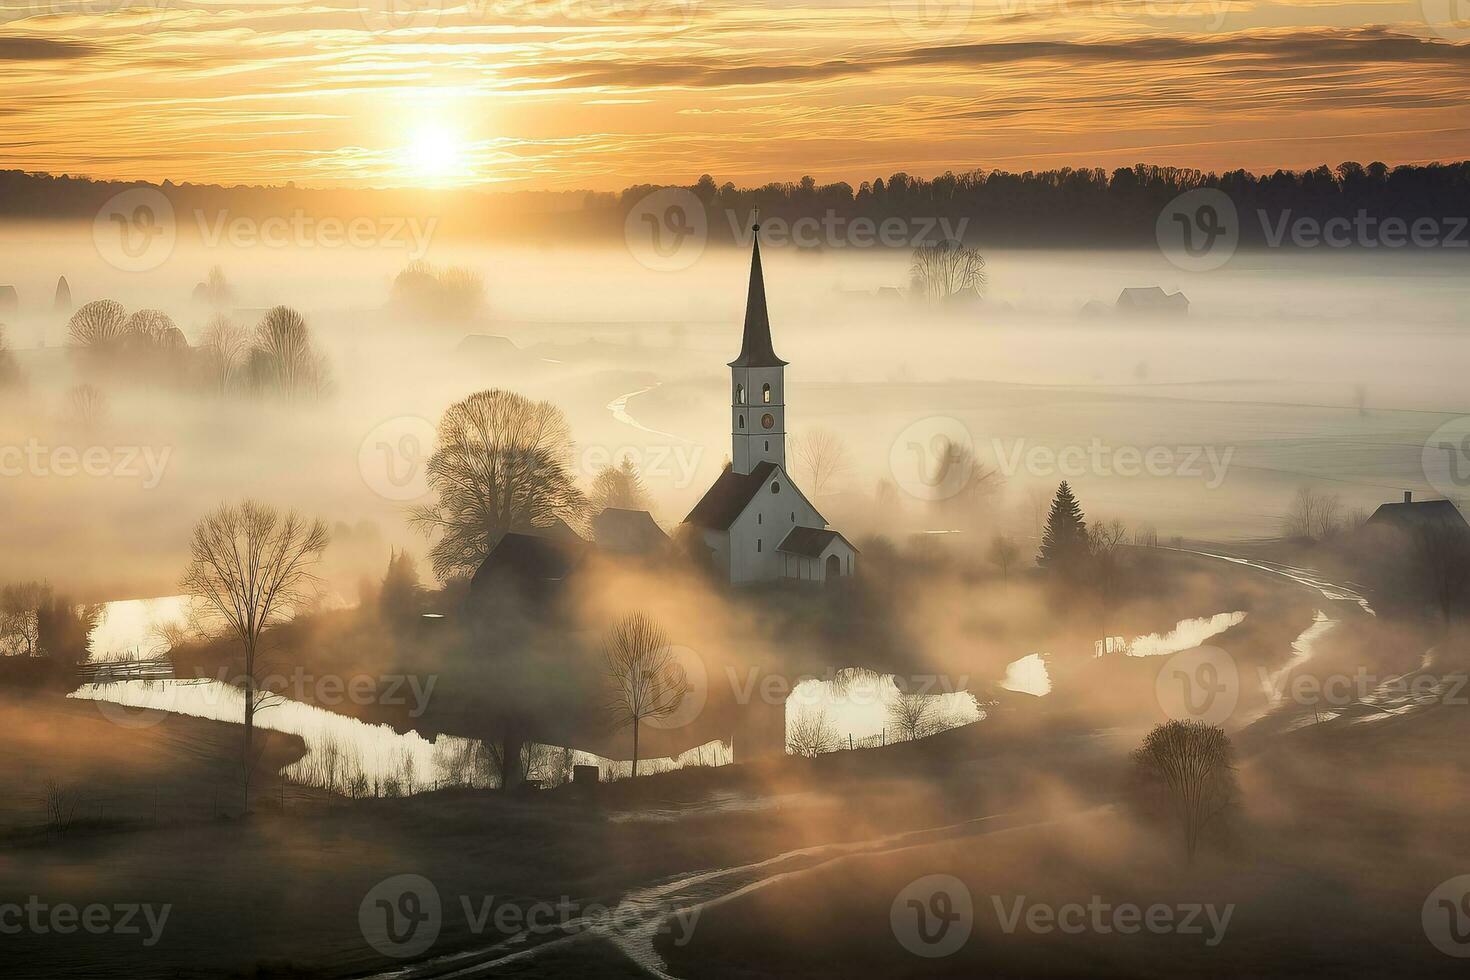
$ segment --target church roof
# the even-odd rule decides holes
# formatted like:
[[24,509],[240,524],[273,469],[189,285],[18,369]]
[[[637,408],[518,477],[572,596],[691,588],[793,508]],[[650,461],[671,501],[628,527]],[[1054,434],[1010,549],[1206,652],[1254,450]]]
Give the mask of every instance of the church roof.
[[686,523],[714,530],[727,530],[743,511],[755,494],[778,469],[777,463],[769,461],[760,462],[749,474],[738,474],[731,468],[726,468],[685,519]]
[[759,225],[755,224],[752,233],[753,245],[751,269],[741,351],[737,359],[729,363],[729,367],[781,367],[788,363],[778,357],[773,348],[763,278],[758,239]]
[[857,548],[836,530],[798,526],[792,529],[778,547],[778,551],[810,558],[817,558],[834,539],[840,539],[856,552]]

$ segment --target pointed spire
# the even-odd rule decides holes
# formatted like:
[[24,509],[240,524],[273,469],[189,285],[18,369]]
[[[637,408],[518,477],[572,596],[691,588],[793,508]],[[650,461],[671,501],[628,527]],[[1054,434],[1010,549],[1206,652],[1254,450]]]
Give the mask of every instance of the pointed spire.
[[760,255],[758,234],[760,227],[758,221],[752,227],[753,250],[746,311],[741,351],[736,360],[729,363],[730,367],[779,367],[788,364],[775,354],[772,343]]

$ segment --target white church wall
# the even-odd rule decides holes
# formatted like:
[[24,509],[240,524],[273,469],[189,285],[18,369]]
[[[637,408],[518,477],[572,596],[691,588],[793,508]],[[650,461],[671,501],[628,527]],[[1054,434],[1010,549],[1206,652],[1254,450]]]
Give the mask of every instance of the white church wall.
[[[822,528],[826,526],[821,516],[795,487],[783,469],[778,469],[755,496],[745,510],[731,527],[730,540],[731,581],[737,583],[775,580],[782,576],[783,562],[778,547],[792,528],[798,526]],[[771,493],[772,483],[780,486],[779,492]]]

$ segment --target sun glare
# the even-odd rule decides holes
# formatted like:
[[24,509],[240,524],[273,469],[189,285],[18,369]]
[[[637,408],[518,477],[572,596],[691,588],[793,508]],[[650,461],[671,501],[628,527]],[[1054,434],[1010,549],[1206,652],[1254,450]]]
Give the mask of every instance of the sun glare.
[[458,175],[463,169],[463,158],[459,142],[450,130],[438,125],[426,125],[416,131],[407,147],[406,160],[407,168],[418,176],[431,179],[441,179]]

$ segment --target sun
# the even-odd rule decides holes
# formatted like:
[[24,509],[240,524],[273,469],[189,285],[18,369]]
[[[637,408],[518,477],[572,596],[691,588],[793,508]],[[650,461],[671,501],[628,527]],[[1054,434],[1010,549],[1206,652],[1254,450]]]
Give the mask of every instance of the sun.
[[421,127],[414,132],[406,148],[405,161],[408,169],[423,178],[440,179],[459,175],[463,168],[463,155],[460,143],[455,134],[447,128],[436,124],[429,124]]

